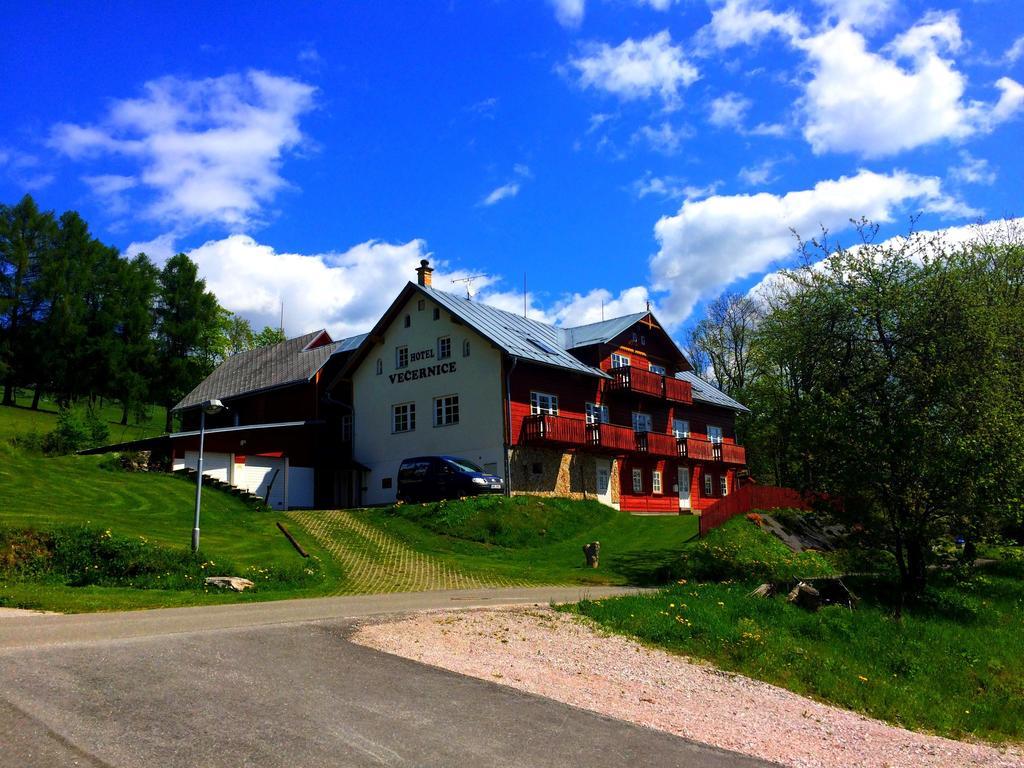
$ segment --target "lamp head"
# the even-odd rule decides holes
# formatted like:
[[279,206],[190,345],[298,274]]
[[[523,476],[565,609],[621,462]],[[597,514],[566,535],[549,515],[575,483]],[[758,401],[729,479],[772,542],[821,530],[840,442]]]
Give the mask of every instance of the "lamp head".
[[212,399],[203,403],[202,408],[206,414],[211,415],[218,413],[228,408],[218,399]]

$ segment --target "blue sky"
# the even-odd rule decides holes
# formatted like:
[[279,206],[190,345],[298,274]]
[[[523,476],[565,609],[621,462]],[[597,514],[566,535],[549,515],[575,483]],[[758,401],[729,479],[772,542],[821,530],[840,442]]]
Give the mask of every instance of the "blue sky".
[[521,312],[523,275],[527,275],[531,316],[561,323],[586,322],[653,306],[677,333],[722,289],[744,290],[794,257],[791,228],[811,237],[824,226],[842,241],[852,241],[848,218],[869,216],[889,235],[904,234],[915,215],[918,229],[954,227],[1021,214],[1024,24],[1018,0],[820,0],[795,4],[780,0],[453,0],[446,2],[316,4],[192,3],[102,4],[20,3],[7,9],[0,35],[0,200],[10,203],[30,191],[45,208],[81,211],[97,236],[131,254],[143,249],[158,261],[179,250],[191,254],[224,305],[259,324],[276,322],[282,300],[290,334],[325,326],[338,335],[367,329],[426,255],[438,266],[436,286],[461,292],[450,280],[474,274],[476,297]]

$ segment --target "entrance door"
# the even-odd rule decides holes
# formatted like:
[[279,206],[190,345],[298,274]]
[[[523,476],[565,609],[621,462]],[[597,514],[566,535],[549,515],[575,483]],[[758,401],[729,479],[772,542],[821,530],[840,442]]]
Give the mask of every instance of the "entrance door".
[[691,510],[690,487],[690,473],[688,467],[678,467],[678,485],[679,507],[682,510]]
[[603,504],[611,506],[611,461],[598,459],[596,462],[596,493],[598,501]]

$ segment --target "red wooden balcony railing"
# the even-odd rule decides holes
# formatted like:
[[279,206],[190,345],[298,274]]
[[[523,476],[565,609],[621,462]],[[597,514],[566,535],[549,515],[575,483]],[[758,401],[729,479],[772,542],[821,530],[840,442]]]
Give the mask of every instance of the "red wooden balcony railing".
[[591,445],[603,448],[624,451],[633,451],[637,449],[636,445],[635,434],[631,428],[606,423],[588,425],[588,430]]
[[692,395],[692,387],[690,382],[681,380],[673,377],[664,377],[664,390],[665,398],[669,400],[686,404],[692,404],[693,400]]
[[536,414],[523,417],[523,424],[522,439],[527,442],[546,442],[573,445],[584,445],[587,441],[586,424],[584,420],[547,414]]
[[721,446],[721,461],[728,464],[746,465],[746,460],[745,447],[733,444],[723,443]]
[[689,437],[691,438],[686,438],[686,456],[691,459],[697,460],[712,461],[716,459],[713,450],[714,444],[707,440]]
[[665,434],[650,432],[637,432],[636,437],[637,449],[641,451],[654,455],[670,457],[679,456],[677,440],[674,436]]
[[663,376],[638,367],[630,366],[624,366],[612,369],[608,372],[612,376],[611,389],[616,390],[621,390],[646,394],[661,398],[664,394]]

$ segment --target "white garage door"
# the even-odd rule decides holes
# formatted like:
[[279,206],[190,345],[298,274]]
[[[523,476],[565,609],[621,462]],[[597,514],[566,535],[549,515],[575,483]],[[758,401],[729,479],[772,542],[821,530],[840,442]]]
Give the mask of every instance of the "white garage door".
[[288,488],[288,508],[312,508],[314,499],[314,469],[307,467],[297,467],[289,465]]
[[[221,453],[204,452],[203,459],[203,475],[224,482],[230,482],[230,472],[233,458],[231,454]],[[184,465],[192,469],[196,469],[198,458],[198,451],[185,451]]]
[[285,460],[281,458],[275,458],[252,456],[247,456],[245,464],[236,466],[235,473],[235,486],[247,490],[267,500],[268,504],[275,509],[285,509]]

